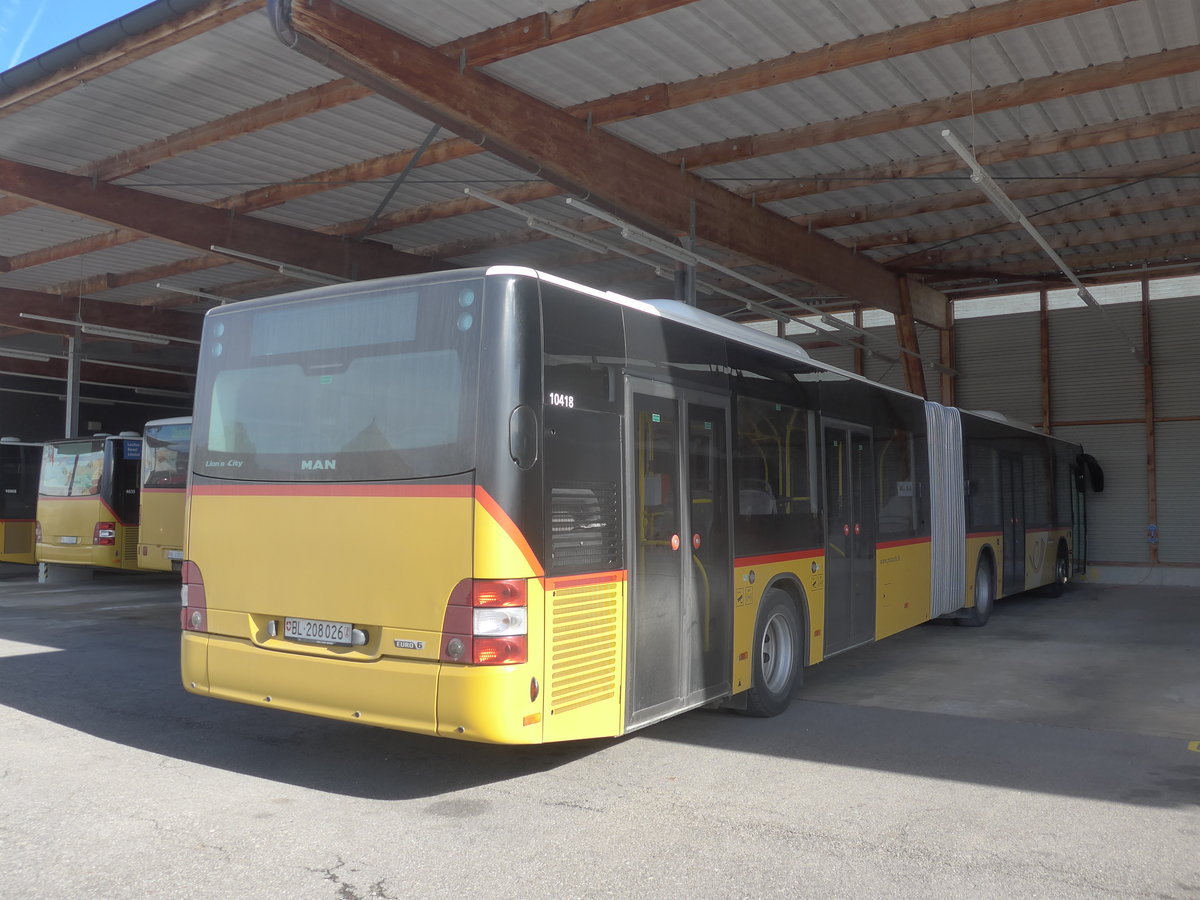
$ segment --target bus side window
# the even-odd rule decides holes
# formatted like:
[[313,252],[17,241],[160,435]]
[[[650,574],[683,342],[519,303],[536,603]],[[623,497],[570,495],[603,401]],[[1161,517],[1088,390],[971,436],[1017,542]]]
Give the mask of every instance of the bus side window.
[[876,457],[879,507],[878,533],[882,536],[914,536],[919,516],[919,501],[913,463],[913,437],[909,432],[898,428],[886,437],[876,439]]
[[735,497],[738,528],[735,537],[739,554],[765,553],[820,545],[819,522],[810,482],[809,439],[810,416],[806,410],[772,401],[742,396],[737,399],[737,434],[735,446]]

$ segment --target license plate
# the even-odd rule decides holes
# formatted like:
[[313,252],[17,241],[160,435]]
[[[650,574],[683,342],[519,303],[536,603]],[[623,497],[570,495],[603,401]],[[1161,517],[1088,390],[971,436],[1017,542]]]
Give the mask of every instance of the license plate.
[[77,544],[79,540],[77,536],[60,536],[59,541],[60,544]]
[[167,550],[166,555],[167,559],[172,560],[183,560],[183,550]]
[[284,637],[291,640],[330,645],[352,645],[352,624],[346,623],[286,617],[284,621]]

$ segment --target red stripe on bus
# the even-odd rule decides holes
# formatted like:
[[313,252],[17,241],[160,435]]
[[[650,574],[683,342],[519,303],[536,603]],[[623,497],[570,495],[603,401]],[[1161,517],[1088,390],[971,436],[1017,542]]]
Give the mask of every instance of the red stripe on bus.
[[10,519],[0,518],[0,523],[9,524],[30,524],[35,523],[36,519]]
[[760,565],[764,565],[823,556],[825,551],[819,549],[741,558],[735,558],[734,563],[735,567],[742,567]]
[[184,494],[187,489],[183,488],[147,487],[140,488],[142,493],[159,494]]
[[931,537],[921,537],[878,543],[876,545],[876,549],[888,549],[903,546],[922,544],[931,542]]
[[525,558],[536,578],[544,575],[544,571],[524,535],[507,514],[483,487],[475,486],[475,499],[496,522],[509,537],[517,548]]
[[968,539],[975,539],[998,538],[1001,536],[1001,532],[997,531],[995,532],[990,532],[968,533],[967,536]]
[[441,497],[470,498],[473,494],[472,485],[400,485],[388,484],[380,485],[358,484],[253,484],[243,485],[220,484],[216,485],[193,485],[191,493],[212,496],[289,496],[312,497]]
[[621,582],[627,580],[628,574],[625,570],[618,570],[609,572],[583,575],[554,577],[546,579],[546,589],[559,589]]

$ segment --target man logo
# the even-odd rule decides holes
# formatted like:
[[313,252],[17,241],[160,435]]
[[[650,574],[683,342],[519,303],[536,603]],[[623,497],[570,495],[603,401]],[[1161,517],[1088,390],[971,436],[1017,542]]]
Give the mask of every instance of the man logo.
[[306,459],[301,461],[301,470],[336,470],[336,460],[332,459],[323,460],[319,459]]

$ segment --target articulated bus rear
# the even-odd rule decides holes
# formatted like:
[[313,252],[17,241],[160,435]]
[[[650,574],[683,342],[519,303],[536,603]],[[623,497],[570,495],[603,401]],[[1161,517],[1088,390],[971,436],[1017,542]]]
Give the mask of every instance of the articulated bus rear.
[[206,318],[198,377],[183,581],[182,679],[189,692],[415,732],[512,743],[542,741],[541,565],[515,521],[527,516],[541,530],[541,486],[528,483],[541,383],[536,288],[526,297],[518,279],[485,277],[476,271],[330,287],[214,308]]
[[141,465],[140,526],[137,563],[140,568],[163,571],[180,571],[183,558],[183,537],[192,417],[176,417],[147,422],[144,428]]
[[36,560],[35,551],[35,516],[42,445],[21,442],[15,438],[0,438],[0,563],[34,564]]
[[37,536],[36,557],[38,562],[126,569],[137,569],[141,436],[134,433],[52,441],[44,445],[37,505]]

